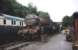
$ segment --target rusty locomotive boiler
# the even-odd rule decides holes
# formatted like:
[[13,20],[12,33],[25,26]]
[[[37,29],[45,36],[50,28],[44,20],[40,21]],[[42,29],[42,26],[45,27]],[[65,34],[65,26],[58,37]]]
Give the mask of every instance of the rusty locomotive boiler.
[[27,15],[25,19],[26,25],[22,30],[21,28],[18,32],[18,35],[24,39],[25,40],[30,40],[31,38],[31,40],[35,39],[39,39],[43,41],[46,39],[47,35],[45,30],[46,28],[47,23],[48,24],[47,20],[46,20],[43,18],[41,18],[35,15],[30,14],[28,15]]

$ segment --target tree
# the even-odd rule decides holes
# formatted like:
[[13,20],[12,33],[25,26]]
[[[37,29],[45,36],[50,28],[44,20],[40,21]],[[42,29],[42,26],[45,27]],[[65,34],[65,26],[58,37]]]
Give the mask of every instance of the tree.
[[27,10],[28,8],[24,6],[23,6],[20,4],[15,1],[17,0],[0,0],[0,13],[3,13],[15,16],[23,17],[26,16],[27,12]]
[[63,27],[67,27],[72,26],[73,19],[72,16],[66,16],[63,18],[63,22],[62,23]]
[[43,18],[49,19],[49,14],[47,12],[37,11],[37,7],[32,5],[31,3],[28,4],[28,8],[27,6],[24,6],[16,2],[16,0],[0,0],[0,13],[3,13],[11,15],[20,17],[24,17],[28,14],[34,14],[38,16],[45,17]]
[[29,3],[28,6],[28,14],[34,14],[38,16],[38,14],[37,7],[32,5],[32,3]]
[[49,15],[47,12],[39,11],[38,14],[39,16],[45,18],[45,19],[49,19],[50,16]]

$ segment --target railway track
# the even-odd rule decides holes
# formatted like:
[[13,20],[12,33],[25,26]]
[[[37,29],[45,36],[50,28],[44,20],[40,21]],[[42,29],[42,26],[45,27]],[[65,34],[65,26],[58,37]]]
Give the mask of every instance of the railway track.
[[13,42],[6,44],[0,46],[0,50],[18,50],[22,47],[26,46],[32,43],[33,42],[28,42],[20,41],[16,41],[18,42]]

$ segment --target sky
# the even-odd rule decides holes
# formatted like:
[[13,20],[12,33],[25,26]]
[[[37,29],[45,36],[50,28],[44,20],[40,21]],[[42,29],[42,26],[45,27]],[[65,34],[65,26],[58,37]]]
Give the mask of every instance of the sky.
[[67,15],[70,16],[75,12],[78,11],[78,5],[77,7],[78,3],[78,0],[16,0],[16,1],[25,6],[26,6],[30,3],[33,3],[33,6],[36,6],[38,10],[38,11],[42,11],[50,13],[49,14],[51,19],[55,22],[62,22],[63,17]]

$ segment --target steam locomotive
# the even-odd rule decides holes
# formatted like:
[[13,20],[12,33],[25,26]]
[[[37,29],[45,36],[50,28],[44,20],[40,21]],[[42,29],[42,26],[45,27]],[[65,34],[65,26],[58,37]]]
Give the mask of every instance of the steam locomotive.
[[[50,24],[50,20],[46,19],[42,17],[41,17],[31,14],[30,14],[25,17],[26,21],[25,19],[26,25],[22,30],[21,28],[18,32],[19,37],[20,37],[24,40],[29,40],[32,39],[30,40],[36,39],[40,39],[42,41],[46,41],[47,40],[47,36],[49,32],[50,34],[52,30],[52,24]],[[56,28],[56,27],[55,26],[55,28]]]

